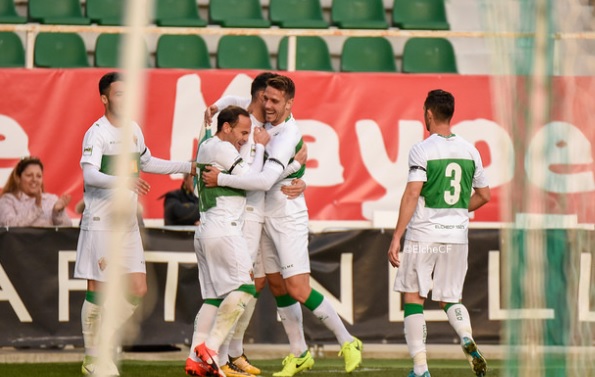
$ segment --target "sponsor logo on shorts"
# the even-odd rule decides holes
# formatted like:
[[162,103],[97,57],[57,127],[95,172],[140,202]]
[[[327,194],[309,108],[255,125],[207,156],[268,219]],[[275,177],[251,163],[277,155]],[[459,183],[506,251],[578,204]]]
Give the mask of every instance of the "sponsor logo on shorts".
[[420,254],[445,254],[450,252],[453,246],[449,244],[431,245],[423,245],[415,244],[411,245],[409,244],[405,246],[403,253]]
[[283,266],[282,265],[281,269],[284,270],[294,267],[294,265],[292,264],[289,265]]

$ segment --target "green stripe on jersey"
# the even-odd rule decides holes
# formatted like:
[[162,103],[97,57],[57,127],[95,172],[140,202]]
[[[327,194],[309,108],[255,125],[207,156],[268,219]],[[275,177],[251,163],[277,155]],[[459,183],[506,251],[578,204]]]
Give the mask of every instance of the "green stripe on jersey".
[[468,208],[469,201],[471,194],[473,176],[475,171],[475,161],[467,159],[440,159],[436,160],[428,160],[427,165],[427,180],[424,184],[421,193],[425,200],[425,206],[428,208]]
[[[201,178],[199,181],[199,211],[204,212],[216,206],[218,197],[227,196],[241,196],[245,198],[246,194],[245,190],[232,188],[228,187],[222,187],[218,186],[214,187],[206,187],[204,182]],[[208,167],[212,164],[198,164],[199,169],[201,174]],[[230,174],[226,171],[221,171],[222,174]]]
[[[105,174],[112,175],[116,175],[116,161],[117,155],[107,155],[103,154],[102,157],[100,171]],[[130,155],[130,174],[134,176],[138,176],[140,171],[140,153],[136,152],[131,154]]]
[[[286,177],[287,178],[301,178],[305,174],[306,164],[302,165],[300,169],[294,173]],[[296,153],[302,148],[303,144],[303,139],[302,137],[297,145],[296,144],[295,153]],[[293,162],[294,158],[292,157],[289,161],[289,163]]]

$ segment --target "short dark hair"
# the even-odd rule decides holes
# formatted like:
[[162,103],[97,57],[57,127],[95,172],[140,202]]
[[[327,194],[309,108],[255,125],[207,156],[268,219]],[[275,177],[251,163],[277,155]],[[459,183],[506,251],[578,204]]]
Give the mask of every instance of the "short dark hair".
[[283,91],[286,99],[290,99],[294,98],[295,94],[295,86],[293,81],[289,77],[281,75],[276,76],[271,78],[267,81],[267,86],[270,86],[280,91]]
[[267,85],[267,81],[271,78],[278,76],[278,74],[277,73],[269,72],[263,72],[256,76],[253,81],[251,85],[251,95],[253,99],[254,99],[256,95],[259,91],[263,91],[265,90]]
[[108,93],[109,88],[112,83],[118,81],[122,81],[122,76],[120,73],[116,72],[110,72],[102,76],[102,77],[99,82],[99,91],[100,95],[107,95]]
[[218,116],[217,121],[217,132],[220,132],[222,130],[224,123],[229,123],[233,129],[236,125],[241,115],[245,116],[249,118],[250,114],[244,109],[240,107],[236,106],[228,106],[221,111]]
[[424,107],[426,111],[431,110],[433,115],[436,120],[441,121],[450,121],[454,113],[455,107],[455,101],[454,96],[450,93],[446,91],[439,89],[429,91],[426,99],[424,103]]

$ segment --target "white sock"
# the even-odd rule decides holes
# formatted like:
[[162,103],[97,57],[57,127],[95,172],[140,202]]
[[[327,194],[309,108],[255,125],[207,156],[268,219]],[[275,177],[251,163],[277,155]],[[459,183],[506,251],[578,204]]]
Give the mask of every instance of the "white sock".
[[405,337],[409,352],[414,362],[414,372],[419,375],[423,374],[427,370],[426,351],[426,323],[423,314],[412,314],[405,317],[404,322]]
[[229,346],[228,353],[230,357],[235,358],[241,356],[243,353],[243,341],[246,330],[248,328],[251,319],[254,312],[257,300],[256,298],[252,298],[248,303],[244,312],[238,321],[230,341]]
[[81,311],[81,321],[83,338],[85,351],[85,355],[96,357],[98,352],[97,346],[98,332],[101,320],[101,306],[93,303],[87,300],[84,300]]
[[464,337],[472,338],[472,330],[471,326],[470,317],[468,311],[464,305],[460,303],[453,305],[449,307],[446,313],[450,324],[460,338],[462,343]]
[[237,322],[235,327],[231,330],[226,338],[219,348],[217,352],[219,357],[219,362],[223,365],[227,364],[229,360],[229,347],[232,337],[233,336],[235,332],[235,328],[237,327]]
[[299,356],[308,349],[303,332],[303,316],[301,307],[299,302],[295,302],[294,304],[283,307],[277,307],[277,311],[289,340],[290,348],[290,352],[296,356]]
[[[115,311],[115,315],[113,319],[113,323],[109,324],[104,321],[101,321],[101,328],[100,332],[101,336],[106,336],[109,341],[111,341],[114,346],[119,346],[120,342],[119,336],[121,333],[121,328],[132,316],[138,306],[138,303],[133,303],[128,300],[124,296],[120,296],[118,299],[112,302],[106,301],[103,310]],[[101,316],[105,319],[105,314]]]
[[200,309],[195,318],[193,335],[192,342],[189,352],[189,356],[192,360],[197,361],[199,360],[194,350],[200,344],[204,342],[207,338],[210,331],[213,326],[218,308],[219,307],[204,302]]
[[206,341],[206,346],[213,350],[218,350],[221,345],[224,341],[237,322],[239,318],[243,313],[248,302],[253,297],[251,294],[241,291],[233,291],[227,295],[220,305],[215,318],[215,322]]
[[313,314],[330,330],[334,333],[340,345],[342,345],[346,342],[351,342],[354,340],[350,333],[347,330],[345,326],[335,310],[327,299],[323,297],[323,299],[319,306],[313,310]]

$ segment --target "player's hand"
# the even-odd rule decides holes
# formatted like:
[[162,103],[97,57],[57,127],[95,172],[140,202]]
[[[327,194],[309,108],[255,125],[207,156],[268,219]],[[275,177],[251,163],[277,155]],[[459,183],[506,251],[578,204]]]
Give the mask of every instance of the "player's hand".
[[191,169],[189,174],[194,177],[198,175],[197,162],[195,161],[194,160],[191,164]]
[[400,262],[399,255],[401,246],[400,245],[400,238],[393,237],[391,244],[388,251],[388,259],[392,266],[397,268],[400,266]]
[[132,178],[132,183],[131,183],[133,191],[140,195],[147,195],[150,190],[150,186],[147,181],[146,181],[141,178]]
[[255,127],[254,132],[254,139],[255,143],[260,144],[264,146],[270,141],[270,136],[268,132],[261,127]]
[[209,166],[203,171],[202,175],[203,183],[204,181],[206,187],[217,187],[217,183],[218,175],[220,174],[220,170],[217,168],[213,166]]
[[306,187],[306,183],[302,179],[296,178],[292,180],[290,185],[284,185],[281,187],[281,191],[286,195],[288,199],[294,199],[296,198],[305,191]]
[[211,125],[213,116],[218,113],[218,107],[214,104],[206,108],[204,115],[204,121],[206,124]]
[[55,212],[59,212],[65,209],[70,202],[71,200],[71,195],[69,194],[65,194],[61,196],[60,196],[54,205],[53,210]]
[[301,165],[305,165],[307,161],[308,156],[307,152],[307,148],[306,143],[303,143],[301,148],[295,156],[294,155],[294,160],[298,161]]

